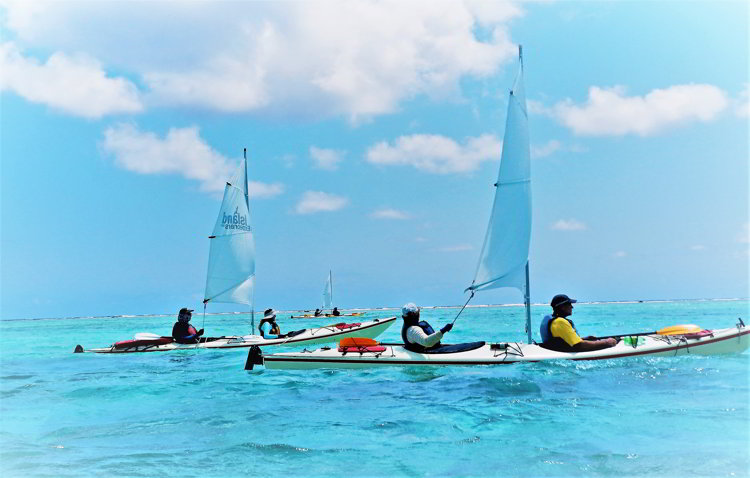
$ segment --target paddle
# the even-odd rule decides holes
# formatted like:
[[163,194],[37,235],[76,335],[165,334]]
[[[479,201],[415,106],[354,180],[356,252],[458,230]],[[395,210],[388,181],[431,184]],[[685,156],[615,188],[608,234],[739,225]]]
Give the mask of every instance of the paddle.
[[137,340],[157,340],[162,338],[162,336],[158,334],[150,333],[136,333],[134,337],[136,341]]
[[650,332],[634,333],[621,334],[601,337],[597,337],[597,339],[617,338],[629,336],[663,335],[681,335],[690,333],[699,332],[702,328],[693,324],[683,324],[679,325],[676,325],[663,328],[657,331]]

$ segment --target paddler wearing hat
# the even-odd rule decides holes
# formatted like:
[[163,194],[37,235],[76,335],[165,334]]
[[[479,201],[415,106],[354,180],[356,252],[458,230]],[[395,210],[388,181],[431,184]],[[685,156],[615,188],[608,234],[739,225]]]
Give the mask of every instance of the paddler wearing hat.
[[200,338],[204,334],[204,329],[197,330],[188,322],[191,321],[193,309],[183,308],[179,310],[177,322],[173,325],[172,336],[175,342],[183,344],[194,344],[199,342]]
[[434,331],[430,324],[425,321],[420,321],[420,309],[413,303],[407,303],[402,308],[402,317],[403,321],[402,332],[402,339],[407,350],[423,353],[441,345],[440,342],[444,335],[452,329],[452,323],[447,324],[438,331]]
[[594,336],[588,336],[582,339],[575,328],[573,321],[569,319],[573,312],[573,303],[578,302],[564,294],[555,295],[550,304],[553,309],[553,313],[544,317],[540,326],[542,341],[541,346],[548,349],[563,352],[578,352],[591,351],[609,348],[618,344],[615,338],[598,339]]
[[279,338],[281,334],[280,328],[276,322],[276,311],[270,308],[265,310],[263,319],[260,322],[258,328],[260,333],[263,338],[270,339]]

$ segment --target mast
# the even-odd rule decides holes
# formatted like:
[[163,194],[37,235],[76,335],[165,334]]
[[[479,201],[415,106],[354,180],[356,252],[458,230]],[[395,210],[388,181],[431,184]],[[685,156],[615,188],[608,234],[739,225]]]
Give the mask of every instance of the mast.
[[528,127],[528,118],[523,80],[523,59],[522,48],[519,44],[518,56],[519,68],[512,88],[509,93],[504,137],[494,199],[487,230],[473,281],[465,291],[471,291],[470,301],[474,293],[481,290],[507,287],[516,289],[523,294],[525,309],[525,328],[528,341],[532,340],[531,327],[529,261],[529,250],[531,235],[531,186],[530,149]]
[[532,342],[531,319],[530,287],[529,286],[530,281],[529,278],[529,261],[527,261],[525,269],[525,292],[524,296],[525,302],[525,307],[526,317],[525,330],[527,334],[527,340],[530,345]]
[[[254,293],[255,287],[253,287],[251,294],[252,294],[251,299],[251,331],[255,332],[254,311]],[[244,183],[247,189],[248,182],[247,169],[247,151],[246,146],[243,150],[243,160],[245,164],[245,172]],[[248,192],[246,188],[245,198],[247,209],[249,212],[249,190]]]
[[329,281],[331,289],[330,293],[331,307],[335,307],[332,305],[334,304],[333,295],[333,287],[332,276],[332,272],[329,268]]

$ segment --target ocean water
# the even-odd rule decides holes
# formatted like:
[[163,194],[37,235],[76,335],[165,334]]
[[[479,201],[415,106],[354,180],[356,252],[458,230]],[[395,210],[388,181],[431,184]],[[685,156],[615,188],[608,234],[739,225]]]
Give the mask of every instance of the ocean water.
[[[247,350],[114,355],[72,354],[75,345],[104,346],[145,331],[169,335],[174,316],[27,320],[0,321],[0,477],[196,476],[500,476],[505,477],[624,476],[750,476],[749,354],[707,357],[636,358],[599,362],[560,362],[488,367],[394,368],[353,371],[243,371]],[[739,317],[750,320],[750,302],[741,300],[610,304],[577,304],[573,317],[581,334],[635,333],[683,323],[696,323],[706,328],[732,327]],[[518,307],[467,308],[448,337],[453,342],[476,340],[523,340],[523,309]],[[206,316],[207,335],[248,333],[247,315]],[[425,309],[421,315],[436,327],[453,319],[456,309]],[[331,319],[284,319],[279,324],[286,330],[331,323]],[[379,338],[398,342],[400,330],[395,325]],[[549,308],[534,307],[535,324]],[[383,311],[368,313],[369,318],[389,316]]]

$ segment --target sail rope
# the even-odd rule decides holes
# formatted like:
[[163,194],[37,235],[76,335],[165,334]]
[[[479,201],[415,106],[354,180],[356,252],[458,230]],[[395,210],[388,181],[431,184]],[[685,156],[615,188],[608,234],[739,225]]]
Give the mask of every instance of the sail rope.
[[473,289],[470,296],[468,299],[456,316],[452,322],[451,325],[455,324],[456,321],[463,311],[467,306],[470,300],[474,297],[475,293],[475,292]]

